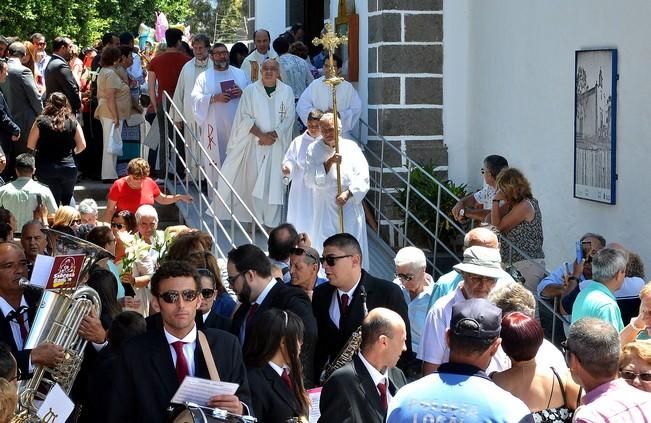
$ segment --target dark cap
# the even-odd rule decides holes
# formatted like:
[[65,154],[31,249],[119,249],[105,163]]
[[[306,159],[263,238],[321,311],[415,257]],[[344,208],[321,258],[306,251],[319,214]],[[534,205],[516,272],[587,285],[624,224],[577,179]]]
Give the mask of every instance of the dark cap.
[[502,314],[501,309],[486,299],[470,299],[454,304],[452,308],[452,315],[450,323],[450,328],[456,336],[484,339],[495,338],[500,335]]

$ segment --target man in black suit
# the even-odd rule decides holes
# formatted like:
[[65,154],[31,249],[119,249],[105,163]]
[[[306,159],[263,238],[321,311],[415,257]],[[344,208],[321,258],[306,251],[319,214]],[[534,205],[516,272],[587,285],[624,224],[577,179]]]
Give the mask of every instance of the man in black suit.
[[23,249],[14,243],[6,242],[0,244],[0,342],[6,343],[15,357],[24,379],[28,378],[30,360],[33,366],[40,365],[52,367],[64,359],[64,352],[62,347],[51,344],[42,344],[31,350],[25,350],[23,346],[27,340],[28,333],[34,320],[40,299],[40,292],[34,289],[20,287],[19,280],[27,276],[27,262]]
[[81,100],[79,94],[79,87],[72,73],[68,63],[70,56],[70,47],[73,43],[69,38],[63,37],[56,37],[53,42],[53,54],[45,69],[45,78],[46,96],[48,97],[55,92],[61,92],[66,96],[74,113],[78,112],[81,108]]
[[246,244],[230,251],[228,255],[227,269],[229,283],[237,293],[242,304],[238,309],[233,317],[232,332],[238,336],[243,345],[246,340],[246,334],[250,327],[255,324],[260,313],[271,308],[277,308],[281,310],[290,310],[301,318],[305,327],[304,340],[301,350],[301,360],[304,371],[304,384],[308,389],[316,385],[312,367],[317,339],[317,324],[311,308],[310,301],[306,294],[299,288],[287,285],[273,278],[271,274],[271,264],[264,252],[254,245]]
[[315,365],[315,374],[320,375],[326,363],[335,359],[352,334],[362,323],[365,313],[365,308],[369,311],[377,307],[385,307],[398,313],[406,323],[408,341],[407,350],[401,359],[401,364],[412,358],[410,332],[407,306],[399,287],[392,282],[374,277],[361,268],[362,254],[358,241],[350,234],[340,233],[326,239],[321,260],[329,283],[320,285],[314,291],[312,299],[313,311],[317,321],[319,337],[316,350]]
[[[19,140],[21,133],[20,127],[15,123],[3,93],[0,89],[0,170],[4,177],[10,176],[6,167],[7,163],[7,159],[5,155],[4,150],[10,151],[11,143]],[[0,84],[3,84],[7,80],[8,72],[8,65],[6,61],[0,58]],[[5,181],[0,181],[2,185]]]
[[326,382],[322,390],[320,401],[321,416],[318,422],[367,423],[381,423],[385,421],[388,402],[407,381],[401,369],[395,368],[402,352],[406,350],[407,332],[405,321],[394,311],[384,308],[374,308],[363,321],[360,352],[354,356],[352,361],[335,371]]
[[[149,325],[145,334],[128,340],[121,348],[118,369],[111,391],[107,413],[107,421],[116,423],[139,422],[162,422],[167,420],[166,411],[174,394],[186,375],[210,379],[203,351],[198,341],[195,317],[199,304],[200,281],[195,269],[185,262],[171,260],[164,263],[151,278],[151,289],[153,300],[159,306],[162,324]],[[250,392],[240,346],[235,337],[228,333],[217,329],[204,329],[221,381],[240,384],[235,395],[218,395],[209,399],[208,406],[220,408],[239,415],[247,414],[250,403]]]

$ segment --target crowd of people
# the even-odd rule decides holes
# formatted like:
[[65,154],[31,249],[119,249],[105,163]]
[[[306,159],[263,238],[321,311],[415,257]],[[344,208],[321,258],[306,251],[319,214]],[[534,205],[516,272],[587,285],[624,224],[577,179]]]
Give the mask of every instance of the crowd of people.
[[[69,394],[75,405],[74,418],[82,422],[161,422],[169,420],[171,400],[187,376],[235,383],[229,394],[209,395],[203,405],[257,418],[259,422],[307,421],[318,398],[318,422],[420,422],[433,421],[638,422],[651,420],[651,284],[645,284],[642,261],[635,253],[594,233],[584,234],[577,244],[577,257],[545,274],[541,209],[524,174],[498,155],[486,156],[482,169],[484,188],[460,200],[451,211],[456,220],[474,219],[479,225],[465,234],[463,260],[440,278],[429,274],[424,250],[408,246],[395,253],[395,280],[378,279],[369,265],[363,200],[369,188],[369,167],[359,145],[349,138],[361,111],[361,101],[349,83],[337,85],[339,116],[332,114],[331,88],[324,81],[338,72],[307,56],[300,25],[273,40],[268,30],[256,30],[252,53],[197,35],[185,46],[179,30],[167,29],[165,45],[151,59],[135,52],[131,34],[106,34],[99,49],[77,58],[78,49],[68,37],[56,37],[48,57],[44,35],[34,34],[30,42],[0,40],[0,56],[9,55],[9,62],[0,60],[0,136],[4,184],[0,191],[0,422],[14,415],[19,382],[28,381],[39,368],[49,372],[67,364],[69,353],[53,342],[25,348],[43,291],[20,282],[30,278],[38,257],[58,253],[42,229],[49,228],[80,238],[111,253],[93,265],[86,282],[101,297],[101,311],[83,316],[77,332],[87,343],[80,371]],[[206,169],[218,169],[270,233],[266,252],[251,243],[232,248],[220,266],[211,234],[181,225],[159,229],[155,205],[193,200],[190,196],[163,194],[156,181],[165,177],[166,92],[182,113],[169,113],[181,131],[197,134],[208,155],[205,162],[175,169],[201,177]],[[103,216],[90,197],[71,206],[79,169],[89,165],[78,154],[89,147],[93,117],[98,119],[101,150],[97,177],[111,183]],[[144,125],[136,116],[145,117],[160,137],[145,159],[116,150],[125,127]],[[549,327],[555,317],[543,303],[555,304],[567,323],[552,340]],[[248,215],[230,205],[241,222]],[[82,83],[87,72],[93,72],[90,85]],[[192,153],[176,141],[181,155]],[[223,199],[228,187],[216,184]],[[140,102],[145,91],[150,104]],[[284,189],[291,186],[286,205]],[[128,157],[124,170],[117,165]],[[345,230],[340,230],[339,209]]]

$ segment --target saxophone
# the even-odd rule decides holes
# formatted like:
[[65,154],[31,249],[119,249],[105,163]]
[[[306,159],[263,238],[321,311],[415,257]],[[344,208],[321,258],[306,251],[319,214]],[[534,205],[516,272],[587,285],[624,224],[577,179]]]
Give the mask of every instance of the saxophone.
[[[350,362],[351,362],[354,356],[360,349],[362,338],[362,323],[351,335],[334,360],[327,364],[321,376],[320,382],[322,386],[327,380],[336,370]],[[363,301],[364,319],[368,314],[368,310],[366,300],[366,292],[364,286],[360,284],[360,295]]]

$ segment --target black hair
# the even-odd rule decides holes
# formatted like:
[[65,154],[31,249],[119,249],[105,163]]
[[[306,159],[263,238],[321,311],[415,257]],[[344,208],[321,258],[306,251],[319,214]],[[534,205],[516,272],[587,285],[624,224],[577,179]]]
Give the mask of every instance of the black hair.
[[134,36],[129,32],[124,32],[119,35],[120,43],[122,45],[127,45],[132,44],[130,43],[134,41]]
[[215,42],[210,48],[211,53],[214,49],[221,47],[226,48],[228,51],[228,47],[223,43],[219,42]]
[[16,370],[17,363],[11,352],[10,347],[6,344],[0,341],[0,378],[3,378],[7,380],[12,379],[13,375]]
[[110,240],[109,234],[111,233],[111,228],[107,226],[96,226],[89,231],[85,239],[90,242],[102,248],[106,248],[106,246]]
[[188,56],[192,58],[194,57],[194,53],[192,49],[189,44],[185,41],[181,41],[181,48]]
[[105,32],[101,40],[102,46],[106,46],[112,43],[114,35],[115,36],[116,36],[114,33],[110,32]]
[[236,42],[231,48],[229,56],[230,61],[230,65],[234,66],[239,68],[241,64],[237,58],[238,54],[243,55],[245,58],[249,53],[248,47],[242,42]]
[[127,339],[146,333],[146,322],[144,317],[140,314],[134,311],[123,311],[115,316],[108,332],[108,341],[110,345],[117,348]]
[[3,223],[10,224],[11,217],[12,215],[11,211],[3,207],[0,207],[0,223]]
[[129,57],[132,55],[133,51],[133,47],[132,47],[128,45],[121,45],[118,47],[120,51],[120,55],[125,57]]
[[326,239],[323,244],[323,248],[330,246],[338,248],[356,254],[360,255],[362,258],[362,253],[360,245],[357,239],[352,235],[348,233],[339,233],[334,235],[333,235]]
[[217,291],[219,295],[227,292],[221,278],[221,272],[216,258],[210,251],[196,251],[187,256],[187,261],[198,268],[200,276],[208,276],[201,273],[202,271],[206,271],[210,272],[210,276],[213,280],[213,286]]
[[306,414],[309,408],[309,401],[303,383],[303,372],[298,349],[303,340],[304,332],[304,324],[300,317],[291,311],[273,308],[263,312],[251,328],[251,334],[247,335],[244,350],[245,363],[250,367],[265,367],[271,359],[281,347],[281,343],[283,340],[288,355],[286,359],[290,368],[289,375],[292,382],[295,397],[302,409],[300,414]]
[[291,31],[294,35],[299,29],[304,29],[304,27],[302,23],[296,23],[292,25],[291,28],[290,33]]
[[192,277],[195,282],[195,288],[198,292],[201,288],[199,275],[194,267],[186,261],[176,260],[165,260],[151,278],[151,292],[154,296],[158,296],[160,293],[160,284],[163,280],[176,277]]
[[134,232],[137,228],[137,223],[135,217],[135,215],[128,210],[121,210],[114,213],[111,219],[112,220],[117,217],[122,217],[127,227],[128,232]]
[[299,240],[299,235],[295,227],[290,223],[284,223],[271,230],[269,234],[268,245],[269,257],[279,261],[285,261],[289,258],[291,250],[296,246]]
[[311,109],[307,117],[308,121],[313,120],[319,121],[323,115],[323,113],[321,110],[317,109]]
[[251,244],[244,244],[228,252],[228,261],[233,263],[238,272],[243,273],[253,269],[260,277],[264,278],[271,277],[271,264],[264,252],[256,246]]
[[178,43],[182,40],[183,34],[183,33],[180,29],[176,28],[170,28],[165,31],[165,37],[166,43],[168,47],[176,47]]
[[0,223],[0,240],[7,241],[12,241],[13,239],[13,230],[11,226],[9,224],[5,223]]
[[257,33],[258,32],[265,32],[267,35],[269,41],[271,40],[270,33],[268,30],[264,29],[257,29],[259,30],[255,30],[253,34],[253,36],[254,40]]
[[484,164],[486,167],[486,169],[495,179],[501,170],[509,166],[507,159],[502,156],[498,155],[488,155],[484,160]]
[[63,47],[67,46],[70,44],[69,40],[64,37],[56,37],[53,41],[52,46],[54,53]]
[[285,37],[279,37],[274,40],[272,45],[274,49],[279,56],[287,53],[289,50],[290,43],[289,42]]
[[97,267],[92,270],[87,282],[87,285],[97,291],[101,300],[101,315],[111,319],[121,312],[121,307],[117,300],[117,281],[115,276],[111,271]]

